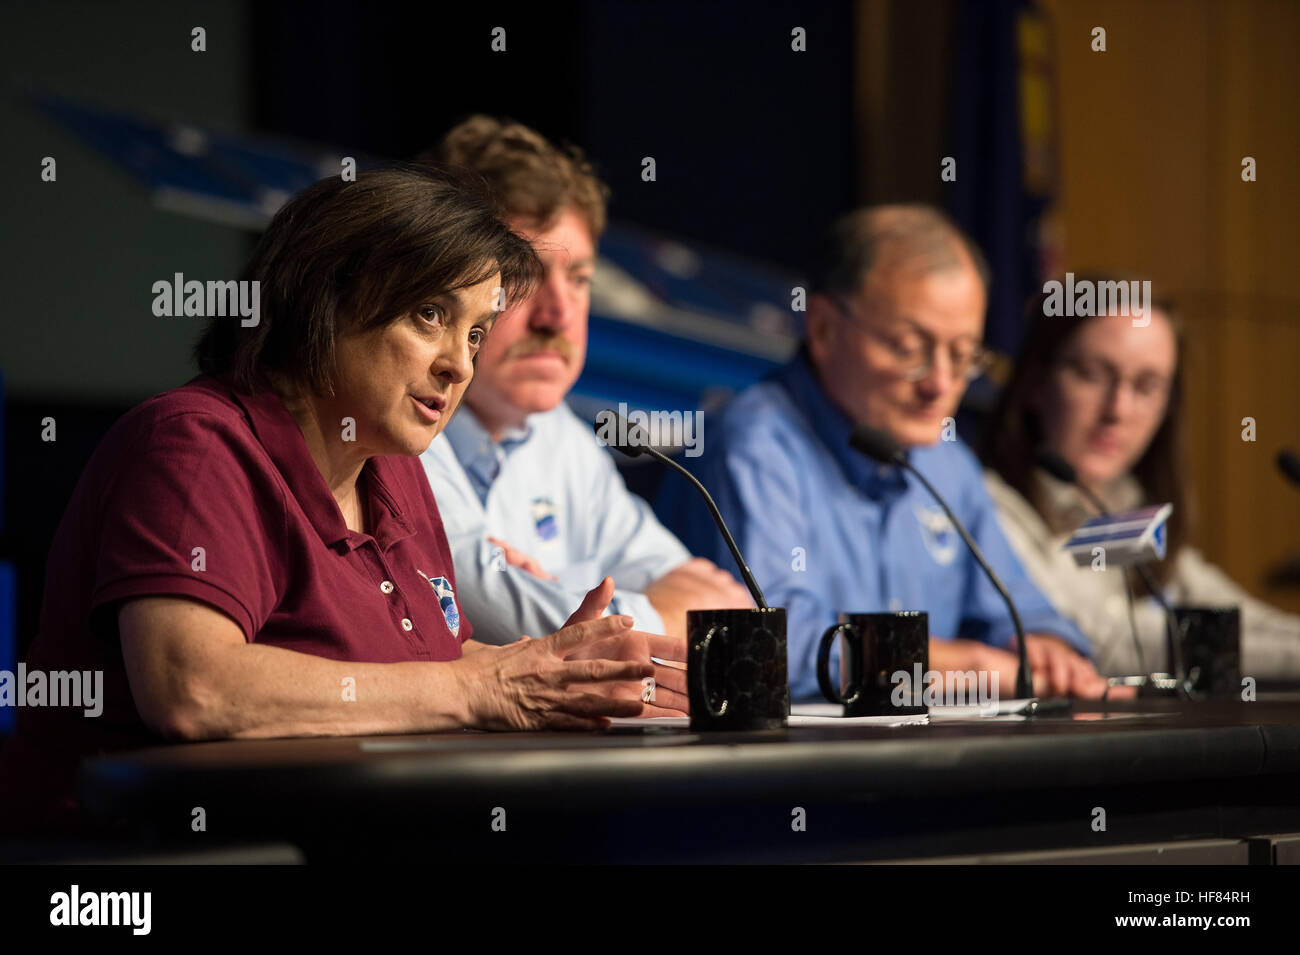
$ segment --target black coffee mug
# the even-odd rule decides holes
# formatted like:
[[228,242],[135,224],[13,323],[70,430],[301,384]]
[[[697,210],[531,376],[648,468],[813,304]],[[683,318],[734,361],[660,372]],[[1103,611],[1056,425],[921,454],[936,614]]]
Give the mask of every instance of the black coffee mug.
[[[838,625],[829,628],[822,636],[818,653],[817,674],[820,690],[829,701],[844,704],[844,716],[906,715],[928,713],[927,707],[909,702],[918,699],[924,685],[916,685],[916,664],[920,663],[921,681],[927,671],[929,646],[928,613],[920,611],[873,613],[841,613]],[[840,664],[841,686],[837,689],[832,683],[829,672],[830,655],[833,641],[842,633],[846,636]],[[900,671],[907,674],[908,703],[900,706],[894,704],[895,686],[892,675]]]
[[1238,607],[1176,606],[1171,608],[1183,663],[1192,693],[1208,699],[1223,700],[1239,699],[1242,687],[1240,660],[1240,611]]
[[699,731],[741,731],[785,728],[789,713],[789,696],[785,608],[702,610],[687,612],[688,648],[687,675],[691,730]]

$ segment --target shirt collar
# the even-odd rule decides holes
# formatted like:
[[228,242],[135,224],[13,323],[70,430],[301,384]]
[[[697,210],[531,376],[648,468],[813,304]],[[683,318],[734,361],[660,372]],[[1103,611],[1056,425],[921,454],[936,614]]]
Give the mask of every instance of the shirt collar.
[[[375,457],[368,460],[363,470],[366,479],[364,485],[372,536],[382,551],[386,551],[394,544],[415,534],[416,528],[413,522],[406,517],[397,497],[385,479],[390,477],[390,457]],[[354,549],[366,540],[367,535],[348,532],[349,546]]]
[[226,389],[247,415],[254,433],[281,474],[294,497],[325,544],[332,547],[342,543],[352,550],[372,536],[385,552],[393,543],[413,535],[416,528],[405,516],[385,477],[388,467],[385,458],[375,457],[367,461],[363,469],[363,501],[372,535],[356,533],[347,528],[340,509],[308,449],[300,428],[278,395],[269,390],[253,395]]
[[[773,379],[787,391],[796,407],[805,415],[813,431],[828,449],[850,483],[872,499],[880,500],[896,497],[907,490],[907,483],[902,468],[873,461],[850,447],[848,442],[855,424],[829,397],[819,382],[807,350],[804,346],[794,360],[773,374]],[[910,459],[912,452],[904,451]]]
[[444,429],[443,435],[450,443],[455,456],[472,480],[482,488],[490,487],[499,475],[507,456],[527,441],[532,435],[534,430],[530,420],[526,418],[523,428],[509,429],[504,433],[500,442],[494,442],[489,433],[467,404],[462,403]]

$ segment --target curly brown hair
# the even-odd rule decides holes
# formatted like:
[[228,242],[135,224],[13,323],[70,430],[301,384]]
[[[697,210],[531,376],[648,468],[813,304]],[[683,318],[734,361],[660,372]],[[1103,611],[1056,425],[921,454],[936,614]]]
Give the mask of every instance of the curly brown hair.
[[487,180],[508,216],[521,218],[543,230],[550,227],[564,208],[576,208],[588,226],[593,240],[598,240],[605,227],[609,191],[581,150],[571,145],[557,146],[529,127],[509,119],[475,114],[452,128],[437,147],[422,154],[419,161],[433,161],[472,169]]

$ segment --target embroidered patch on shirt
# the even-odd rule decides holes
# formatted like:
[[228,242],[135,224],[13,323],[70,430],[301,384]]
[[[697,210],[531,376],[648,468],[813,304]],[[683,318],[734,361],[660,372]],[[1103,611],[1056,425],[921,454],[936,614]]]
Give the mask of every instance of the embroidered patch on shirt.
[[941,509],[933,509],[918,504],[912,509],[920,527],[923,541],[932,558],[937,564],[945,566],[953,562],[957,554],[960,542],[957,534],[948,518]]
[[553,540],[558,534],[558,526],[556,520],[554,503],[548,498],[534,498],[530,504],[531,514],[538,537],[545,541]]
[[460,618],[452,585],[448,579],[441,576],[430,578],[418,570],[416,571],[428,581],[437,597],[447,625],[453,636],[458,636],[460,623]]

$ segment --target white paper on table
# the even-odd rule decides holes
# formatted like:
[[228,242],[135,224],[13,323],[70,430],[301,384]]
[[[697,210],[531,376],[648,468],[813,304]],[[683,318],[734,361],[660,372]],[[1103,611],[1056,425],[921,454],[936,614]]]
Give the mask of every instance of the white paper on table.
[[840,725],[870,725],[890,727],[928,724],[930,718],[925,714],[912,714],[904,716],[883,715],[856,717],[809,715],[792,713],[789,719],[789,727]]
[[[980,705],[938,705],[929,707],[929,716],[952,719],[1008,717],[1021,714],[1031,701],[1026,699],[1014,699],[998,702],[992,706],[986,705],[982,713]],[[829,703],[804,703],[792,705],[791,713],[808,717],[830,717],[842,720],[842,705]],[[896,717],[886,716],[850,718],[855,722],[862,720],[882,721],[890,725],[902,725],[906,722],[916,722],[918,717]]]
[[1013,699],[998,702],[992,705],[938,705],[929,707],[931,720],[958,719],[983,719],[1019,720],[1025,719],[1024,710],[1033,702],[1028,699]]
[[[804,703],[792,705],[788,725],[792,727],[835,725],[870,725],[885,726],[924,725],[936,720],[978,719],[983,720],[1017,721],[1025,719],[1024,711],[1032,701],[1024,699],[998,701],[996,707],[973,705],[941,705],[929,707],[929,714],[911,714],[903,716],[886,715],[857,717],[843,717],[843,705],[830,703]],[[611,718],[611,726],[639,726],[650,725],[674,728],[689,728],[689,717]]]
[[842,704],[826,703],[803,703],[791,705],[790,726],[830,725],[836,724],[851,725],[874,725],[887,726],[922,725],[928,722],[927,714],[885,715],[854,717],[844,717]]
[[689,717],[671,716],[673,717],[633,717],[625,718],[611,717],[608,724],[612,727],[658,726],[672,728],[689,728]]
[[843,708],[842,704],[823,702],[791,704],[791,715],[843,718]]
[[[795,727],[838,725],[867,725],[888,726],[921,725],[928,723],[928,717],[924,714],[901,716],[886,715],[848,718],[837,715],[826,715],[802,713],[792,713],[788,720],[788,726]],[[633,718],[611,718],[610,726],[617,727],[655,726],[673,728],[689,728],[689,717],[637,717]],[[837,710],[841,707],[832,707]]]

